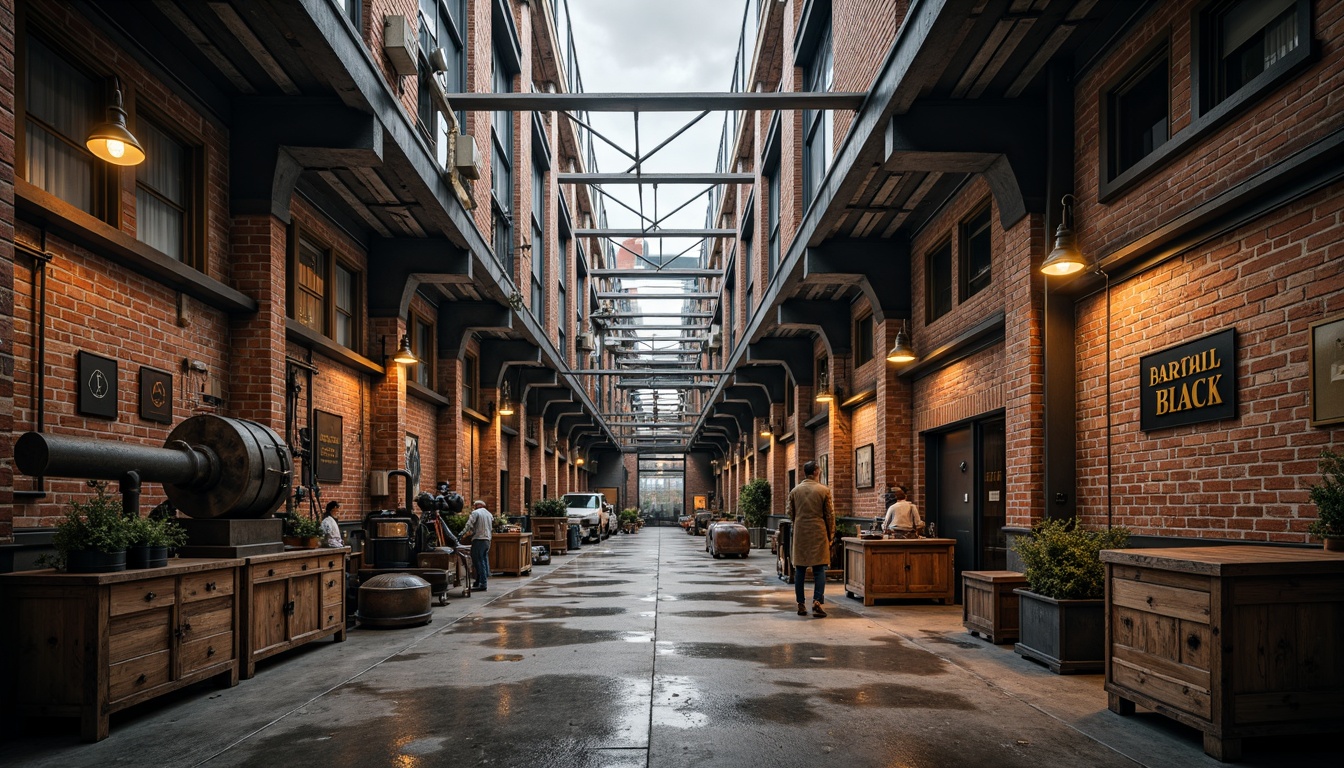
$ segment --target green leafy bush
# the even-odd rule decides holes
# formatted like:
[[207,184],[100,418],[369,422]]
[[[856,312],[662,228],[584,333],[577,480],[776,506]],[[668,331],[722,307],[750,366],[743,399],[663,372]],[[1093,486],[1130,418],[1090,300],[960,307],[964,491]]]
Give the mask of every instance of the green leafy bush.
[[771,485],[763,478],[756,478],[741,487],[738,503],[738,509],[745,519],[748,527],[758,528],[764,527],[770,511],[771,501]]
[[323,537],[320,521],[304,515],[300,515],[291,513],[286,518],[284,535],[301,538]]
[[553,517],[562,518],[567,516],[567,508],[565,502],[559,498],[547,498],[533,502],[531,516],[538,517]]
[[134,546],[169,547],[180,547],[186,544],[187,538],[186,530],[179,524],[171,519],[134,517],[127,521],[130,532],[130,544]]
[[1308,530],[1316,538],[1337,537],[1344,537],[1344,456],[1328,450],[1323,451],[1319,466],[1323,483],[1310,486],[1309,497],[1317,509],[1317,518],[1313,521]]
[[1104,595],[1104,567],[1099,557],[1100,550],[1124,548],[1130,533],[1127,528],[1117,527],[1105,530],[1090,530],[1079,527],[1074,520],[1045,520],[1034,526],[1030,537],[1018,539],[1012,547],[1025,565],[1025,577],[1032,592],[1054,599],[1101,599]]
[[89,484],[96,489],[96,496],[86,501],[71,501],[68,514],[56,525],[52,540],[56,555],[45,555],[38,559],[37,564],[62,569],[66,567],[68,553],[74,551],[93,551],[111,553],[125,550],[130,542],[132,532],[130,522],[122,514],[121,499],[106,494],[104,485],[98,481]]
[[634,524],[638,522],[639,518],[639,512],[637,508],[624,508],[619,514],[619,522],[623,524]]
[[459,514],[448,516],[444,518],[444,523],[455,536],[460,533],[466,525],[469,515],[465,513],[459,513]]

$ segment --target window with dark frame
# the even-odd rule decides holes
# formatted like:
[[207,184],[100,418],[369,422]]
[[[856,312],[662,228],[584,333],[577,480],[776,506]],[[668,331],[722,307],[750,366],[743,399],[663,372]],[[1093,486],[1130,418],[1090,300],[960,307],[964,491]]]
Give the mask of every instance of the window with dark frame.
[[84,141],[89,128],[102,121],[103,83],[68,61],[39,37],[29,35],[23,42],[26,49],[23,103],[24,176],[28,182],[90,214],[106,220],[110,214],[109,195],[105,188],[112,173],[86,149]]
[[1200,97],[1198,106],[1201,112],[1208,111],[1245,87],[1262,74],[1277,68],[1291,66],[1296,57],[1292,56],[1309,36],[1310,3],[1304,0],[1227,0],[1205,7],[1199,15],[1199,50],[1197,54]]
[[142,118],[137,123],[136,134],[145,151],[145,161],[135,168],[136,182],[136,233],[138,239],[174,259],[197,267],[193,254],[189,253],[190,201],[191,164],[188,148],[150,120]]
[[928,253],[925,258],[926,312],[927,322],[931,322],[951,312],[953,299],[952,284],[952,242],[948,240]]
[[772,279],[779,265],[780,254],[780,169],[777,160],[774,166],[769,172],[768,183],[768,266],[766,278],[768,283]]
[[990,285],[992,276],[991,267],[992,262],[991,245],[991,208],[987,205],[960,225],[960,259],[959,268],[960,300],[965,301]]
[[569,322],[567,289],[566,285],[568,273],[568,252],[572,241],[568,238],[563,236],[558,240],[557,271],[557,348],[566,364],[569,358],[569,351],[567,347],[567,330]]
[[[803,173],[804,208],[811,204],[831,162],[834,146],[834,123],[833,112],[829,110],[805,110],[803,120]],[[826,92],[832,89],[834,64],[832,45],[831,21],[828,17],[820,37],[804,70],[804,76],[807,90],[814,92]]]
[[744,313],[749,317],[753,310],[754,304],[755,271],[753,262],[754,252],[754,206],[749,204],[744,213],[740,236],[741,242],[741,260],[740,269],[745,291]]
[[477,358],[473,355],[467,354],[463,357],[462,370],[461,390],[462,408],[466,409],[477,410],[478,376]]
[[545,318],[545,246],[546,240],[545,225],[546,204],[547,200],[545,183],[546,177],[546,168],[540,161],[540,153],[534,150],[532,172],[531,237],[531,309],[534,316],[540,322],[544,324]]
[[[496,257],[503,265],[510,276],[514,275],[513,225],[512,212],[514,146],[513,112],[500,111],[491,113],[492,177],[491,199],[492,205],[492,243]],[[512,74],[506,67],[505,62],[496,49],[493,56],[492,84],[494,93],[506,93],[512,91]]]
[[784,402],[786,415],[790,417],[794,415],[796,408],[796,392],[795,388],[796,384],[790,376],[786,374],[784,390]]
[[1170,113],[1170,83],[1168,50],[1165,45],[1138,65],[1131,74],[1107,95],[1108,179],[1113,180],[1152,153],[1169,139]]
[[[439,113],[432,90],[436,85],[449,94],[465,90],[466,59],[462,24],[466,21],[464,0],[419,0],[419,77],[417,126],[433,152],[440,168],[448,168],[450,164],[448,156],[450,122],[447,117]],[[447,71],[435,73],[431,57],[438,48],[443,48]],[[456,116],[459,123],[464,123],[465,117],[462,112]]]
[[410,317],[409,327],[412,353],[421,361],[412,367],[411,380],[426,388],[434,388],[434,341],[433,324],[423,317],[413,312]]
[[335,257],[330,246],[309,235],[296,225],[291,235],[291,252],[289,270],[289,317],[304,327],[356,352],[361,352],[360,317],[361,273]]
[[853,346],[854,364],[856,368],[873,359],[874,355],[874,327],[873,316],[870,311],[855,321]]

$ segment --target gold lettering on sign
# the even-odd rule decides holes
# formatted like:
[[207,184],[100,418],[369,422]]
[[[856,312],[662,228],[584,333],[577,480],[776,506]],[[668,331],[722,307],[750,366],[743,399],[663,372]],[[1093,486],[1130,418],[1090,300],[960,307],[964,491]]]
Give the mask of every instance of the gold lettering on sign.
[[1223,374],[1218,374],[1197,379],[1193,382],[1156,390],[1156,415],[1160,416],[1173,413],[1216,405],[1221,405],[1223,401],[1218,386]]
[[1154,386],[1196,375],[1218,368],[1222,365],[1214,347],[1196,354],[1185,356],[1177,360],[1160,365],[1155,365],[1149,369],[1149,386]]

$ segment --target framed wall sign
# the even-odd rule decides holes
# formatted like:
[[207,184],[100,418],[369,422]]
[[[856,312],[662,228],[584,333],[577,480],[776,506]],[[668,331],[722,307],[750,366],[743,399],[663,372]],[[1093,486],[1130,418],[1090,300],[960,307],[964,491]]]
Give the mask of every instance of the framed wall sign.
[[139,415],[143,420],[167,424],[172,423],[173,384],[172,375],[167,372],[147,367],[142,365],[139,370]]
[[873,457],[874,444],[868,444],[855,449],[855,488],[870,488],[874,486]]
[[87,352],[80,351],[77,358],[78,391],[77,406],[79,414],[116,420],[118,413],[118,391],[117,364],[115,360]]
[[1146,431],[1237,417],[1236,329],[1228,329],[1140,358],[1140,429]]
[[315,436],[315,476],[318,481],[326,483],[340,483],[343,479],[343,420],[340,416],[318,410],[314,410]]
[[1318,426],[1344,422],[1344,316],[1313,323],[1309,328],[1310,358],[1310,385],[1311,425]]
[[708,509],[708,496],[704,494],[697,494],[693,496],[693,509],[696,511],[703,511]]

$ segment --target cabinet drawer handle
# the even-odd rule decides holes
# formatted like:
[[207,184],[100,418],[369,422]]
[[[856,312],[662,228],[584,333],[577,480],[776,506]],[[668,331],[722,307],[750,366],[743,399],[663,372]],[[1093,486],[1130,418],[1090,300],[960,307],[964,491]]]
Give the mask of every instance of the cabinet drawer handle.
[[156,593],[151,591],[145,594],[144,600],[147,602],[153,601],[156,597]]
[[211,657],[215,655],[216,651],[212,645],[207,648],[207,657]]
[[138,685],[144,684],[147,680],[147,675],[143,673],[139,675],[135,683]]
[[275,572],[276,571],[272,568],[273,569],[268,569],[267,575],[270,576],[274,576]]
[[334,587],[335,583],[334,579],[328,581],[326,586],[329,588]]
[[206,583],[204,588],[206,592],[215,591],[217,588],[216,582],[212,581]]
[[301,570],[305,571],[309,568],[309,564],[305,563],[301,565]]
[[334,568],[334,561],[329,561],[328,564],[328,568]]

